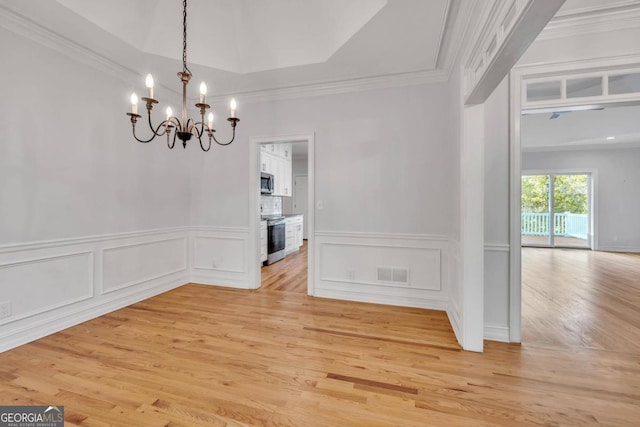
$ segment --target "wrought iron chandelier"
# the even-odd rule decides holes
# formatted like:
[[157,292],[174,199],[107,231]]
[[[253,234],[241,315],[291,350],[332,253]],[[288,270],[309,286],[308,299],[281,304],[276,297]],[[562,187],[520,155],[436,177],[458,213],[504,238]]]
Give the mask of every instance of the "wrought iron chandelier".
[[[210,151],[212,140],[221,145],[229,145],[234,141],[236,125],[241,120],[235,117],[235,112],[237,107],[235,99],[231,99],[229,121],[232,128],[232,135],[231,140],[225,143],[220,142],[215,138],[213,125],[214,115],[209,111],[207,123],[205,123],[205,115],[210,106],[206,102],[207,87],[203,81],[200,86],[200,95],[199,102],[195,104],[200,113],[200,122],[187,117],[187,85],[192,76],[187,64],[187,0],[183,0],[183,50],[182,54],[183,70],[177,74],[182,83],[182,118],[175,117],[170,107],[166,109],[166,119],[154,128],[151,119],[151,111],[158,102],[153,96],[154,81],[150,73],[146,77],[146,86],[149,92],[149,96],[140,98],[146,103],[149,127],[153,134],[148,140],[138,138],[136,134],[136,124],[138,119],[142,117],[138,112],[138,99],[135,93],[131,95],[132,112],[127,114],[131,119],[133,135],[136,140],[142,143],[149,143],[158,136],[167,135],[167,144],[170,149],[174,148],[177,136],[181,141],[184,149],[192,136],[196,136],[203,151]],[[208,136],[208,146],[203,145],[202,138],[206,132]]]

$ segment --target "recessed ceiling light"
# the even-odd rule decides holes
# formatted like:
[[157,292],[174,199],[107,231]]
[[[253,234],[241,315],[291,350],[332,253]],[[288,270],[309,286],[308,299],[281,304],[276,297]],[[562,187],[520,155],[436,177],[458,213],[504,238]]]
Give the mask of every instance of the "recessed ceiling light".
[[607,139],[605,140],[614,140],[615,138],[615,136],[610,136],[605,138]]

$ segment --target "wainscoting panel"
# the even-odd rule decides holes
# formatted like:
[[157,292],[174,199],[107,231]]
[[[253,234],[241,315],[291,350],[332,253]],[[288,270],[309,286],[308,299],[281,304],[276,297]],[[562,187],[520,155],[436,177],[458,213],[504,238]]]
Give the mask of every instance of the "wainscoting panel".
[[248,228],[214,227],[194,227],[190,233],[191,263],[191,280],[197,283],[246,289],[254,287],[249,284],[248,266],[248,242]]
[[187,248],[188,228],[172,228],[166,229],[56,240],[0,246],[0,303],[9,303],[9,316],[0,319],[0,352],[39,338],[161,293],[189,282],[187,263]]
[[103,250],[103,293],[111,292],[179,272],[186,272],[187,268],[186,244],[187,240],[185,236],[180,236],[169,239],[131,243],[116,247],[107,248]]
[[91,298],[94,290],[93,269],[93,252],[82,252],[20,261],[0,265],[0,283],[2,287],[0,302],[9,302],[11,316],[0,320],[0,325],[6,323],[58,308]]
[[442,279],[448,275],[443,273],[443,266],[448,265],[449,251],[448,238],[444,236],[395,234],[361,233],[316,232],[315,252],[316,260],[315,296],[359,301],[445,310],[448,304],[448,285]]

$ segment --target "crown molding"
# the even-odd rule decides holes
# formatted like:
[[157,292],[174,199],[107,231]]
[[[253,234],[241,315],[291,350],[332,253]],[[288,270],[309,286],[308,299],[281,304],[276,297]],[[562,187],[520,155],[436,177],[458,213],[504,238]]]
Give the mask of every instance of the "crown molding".
[[[141,79],[143,75],[125,66],[49,29],[26,17],[9,9],[5,6],[0,5],[0,27],[69,57],[74,60],[97,69],[125,82],[130,82],[135,79]],[[177,96],[181,94],[173,88],[160,84],[163,89]]]
[[[262,90],[249,91],[233,94],[236,98],[244,103],[262,102],[339,94],[353,92],[413,86],[434,83],[442,83],[448,81],[449,73],[445,70],[437,69],[370,77],[358,78],[328,82],[323,82]],[[224,94],[206,98],[215,104],[227,102],[230,95]]]
[[446,38],[447,29],[447,25],[450,21],[450,15],[454,14],[458,10],[452,7],[456,0],[447,0],[444,13],[441,20],[440,26],[441,30],[438,36],[437,48],[433,65],[434,68],[437,68],[441,60],[441,56],[443,56],[444,43]]
[[71,58],[90,66],[98,68],[119,79],[127,80],[138,73],[119,64],[55,32],[50,30],[26,17],[10,10],[0,4],[0,27],[19,35],[46,47],[66,55]]
[[448,77],[450,77],[456,62],[461,54],[463,44],[469,35],[473,16],[478,4],[478,0],[468,0],[463,6],[460,0],[452,0],[449,9],[449,14],[445,26],[449,29],[443,38],[437,62],[437,67],[446,71]]
[[640,4],[636,1],[632,1],[609,8],[593,8],[581,10],[579,13],[571,14],[564,14],[553,18],[539,35],[537,40],[546,40],[576,36],[602,32],[630,29],[636,29],[640,28]]
[[[325,82],[304,83],[299,85],[234,93],[235,97],[244,103],[290,99],[337,94],[352,92],[439,83],[448,81],[451,67],[451,54],[445,51],[446,66],[441,68],[370,77],[364,77]],[[0,27],[67,56],[79,62],[97,69],[125,82],[129,82],[141,79],[142,74],[121,64],[54,31],[0,4]],[[228,103],[229,93],[207,97],[211,104]],[[451,42],[461,43],[466,25],[454,31]],[[176,96],[181,95],[176,89],[160,84],[164,90]],[[470,17],[470,13],[466,12],[461,16],[467,21]]]

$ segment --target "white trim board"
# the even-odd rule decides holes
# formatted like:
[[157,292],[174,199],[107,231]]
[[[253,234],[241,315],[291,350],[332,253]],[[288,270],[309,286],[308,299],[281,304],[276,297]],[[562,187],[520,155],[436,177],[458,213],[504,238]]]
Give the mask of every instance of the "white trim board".
[[510,342],[509,335],[509,327],[500,326],[484,325],[484,336],[485,340],[488,340],[502,342]]

